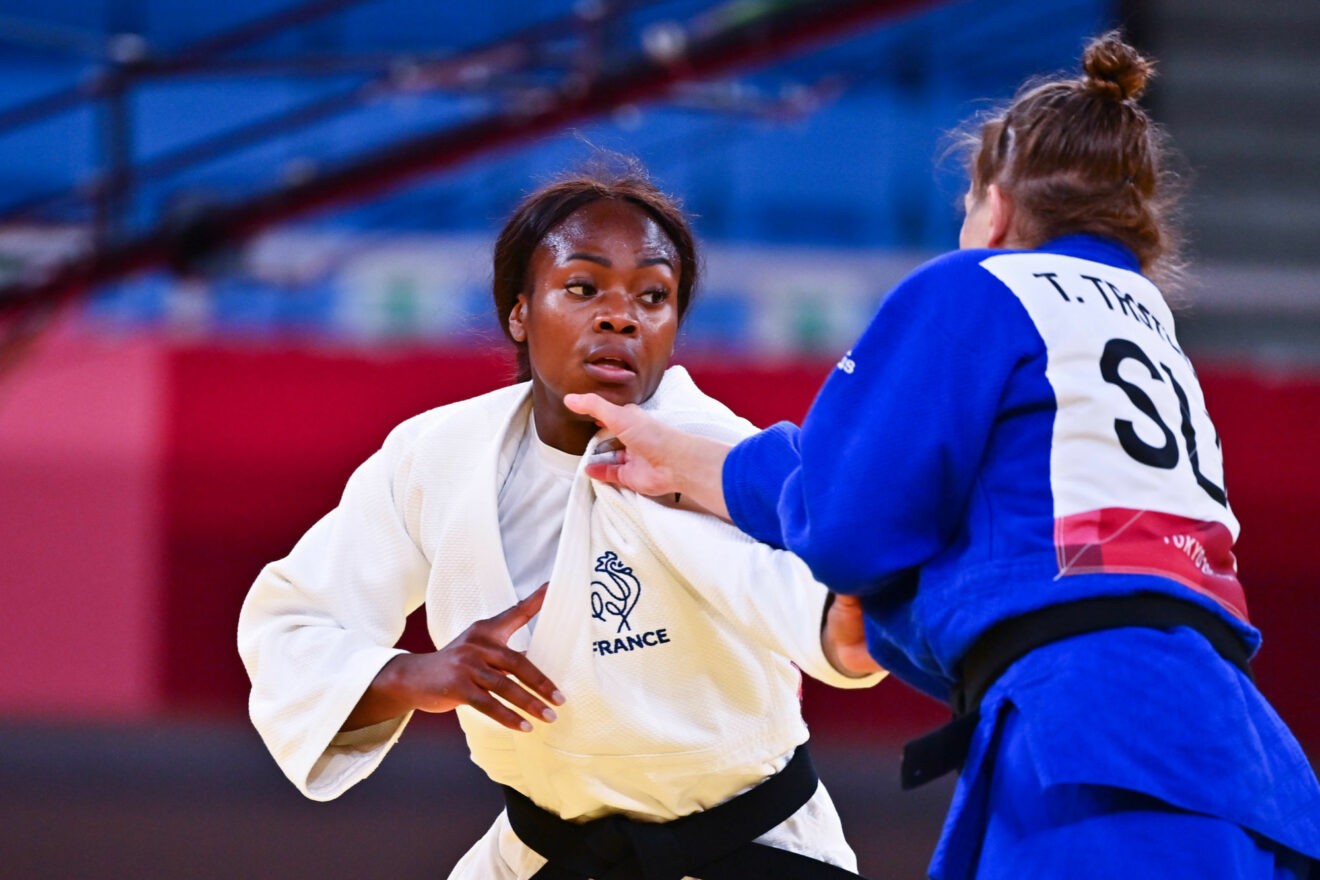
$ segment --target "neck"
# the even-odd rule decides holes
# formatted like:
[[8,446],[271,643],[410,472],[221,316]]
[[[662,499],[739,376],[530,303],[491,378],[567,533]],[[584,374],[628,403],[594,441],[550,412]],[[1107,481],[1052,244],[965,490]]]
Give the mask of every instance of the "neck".
[[533,413],[537,435],[542,442],[558,450],[576,455],[584,453],[589,442],[598,429],[594,421],[572,412],[564,407],[562,400],[548,395],[535,383],[532,390]]

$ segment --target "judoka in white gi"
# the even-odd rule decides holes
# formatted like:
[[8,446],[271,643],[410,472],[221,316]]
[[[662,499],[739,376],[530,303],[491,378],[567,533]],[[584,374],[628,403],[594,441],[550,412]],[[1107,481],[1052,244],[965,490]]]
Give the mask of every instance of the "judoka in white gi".
[[[630,167],[623,174],[571,177],[529,195],[502,231],[494,252],[496,310],[518,352],[521,383],[424,413],[398,426],[349,480],[340,504],[307,532],[288,556],[263,569],[241,610],[237,642],[252,683],[250,716],[282,770],[308,798],[331,800],[372,772],[401,735],[413,711],[456,711],[476,765],[552,821],[581,823],[617,815],[652,825],[706,812],[780,774],[809,735],[800,713],[800,671],[840,688],[872,686],[882,674],[846,675],[848,652],[866,654],[859,613],[845,600],[826,609],[828,594],[796,556],[762,544],[673,496],[656,500],[587,479],[582,469],[602,440],[595,423],[562,407],[564,393],[593,391],[617,403],[637,402],[670,424],[731,443],[754,433],[754,427],[699,391],[682,367],[667,367],[698,272],[692,233],[675,204]],[[857,865],[829,796],[811,776],[807,792],[756,839],[827,871],[792,876],[847,876]],[[453,871],[455,879],[551,876],[545,856],[519,840],[505,811]],[[411,653],[395,648],[409,613],[423,605],[435,653]],[[751,876],[737,853],[699,876]]]

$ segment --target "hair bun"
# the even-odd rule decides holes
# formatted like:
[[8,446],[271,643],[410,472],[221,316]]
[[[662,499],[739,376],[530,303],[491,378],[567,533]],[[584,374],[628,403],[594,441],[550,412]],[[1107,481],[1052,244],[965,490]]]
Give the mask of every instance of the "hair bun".
[[1135,99],[1142,94],[1148,81],[1154,74],[1154,62],[1144,57],[1133,47],[1124,41],[1118,31],[1112,31],[1091,41],[1084,51],[1082,62],[1088,88],[1116,100]]

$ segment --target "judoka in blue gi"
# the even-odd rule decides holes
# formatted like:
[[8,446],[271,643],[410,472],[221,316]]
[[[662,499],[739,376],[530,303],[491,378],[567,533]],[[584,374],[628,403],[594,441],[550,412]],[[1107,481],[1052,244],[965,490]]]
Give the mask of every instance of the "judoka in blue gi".
[[580,396],[565,401],[615,432],[623,450],[590,471],[646,494],[680,492],[770,545],[792,549],[845,603],[861,609],[871,658],[911,684],[953,705],[956,720],[907,748],[903,781],[910,787],[958,767],[961,777],[929,870],[933,878],[1298,878],[1320,876],[1320,786],[1304,752],[1251,678],[1249,662],[1261,639],[1251,622],[1232,551],[1239,527],[1228,501],[1218,436],[1161,290],[1178,275],[1163,136],[1137,102],[1154,64],[1112,32],[1086,46],[1081,77],[1035,81],[969,131],[967,212],[958,250],[927,263],[899,284],[826,382],[800,428],[784,422],[728,448],[670,429],[635,409]]

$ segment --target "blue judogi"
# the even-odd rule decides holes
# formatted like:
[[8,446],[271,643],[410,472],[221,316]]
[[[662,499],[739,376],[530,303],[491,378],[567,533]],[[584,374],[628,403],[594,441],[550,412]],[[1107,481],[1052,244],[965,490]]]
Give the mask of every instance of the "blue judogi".
[[[1077,234],[1032,251],[964,250],[931,261],[902,281],[823,387],[801,429],[784,422],[735,446],[724,467],[724,492],[733,521],[766,543],[794,550],[833,590],[863,596],[870,651],[888,669],[936,698],[947,698],[966,650],[993,624],[1051,605],[1098,597],[1155,594],[1180,598],[1217,614],[1254,652],[1261,638],[1249,621],[1231,549],[1239,529],[1224,492],[1222,458],[1195,372],[1178,344],[1169,308],[1126,248],[1104,239]],[[1320,785],[1301,748],[1250,679],[1193,630],[1128,628],[1079,635],[1030,652],[1014,663],[985,696],[980,720],[931,869],[933,876],[1201,876],[1208,865],[1224,876],[1305,876],[1305,856],[1320,860]]]

